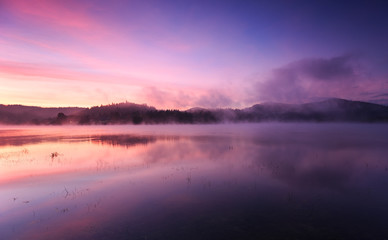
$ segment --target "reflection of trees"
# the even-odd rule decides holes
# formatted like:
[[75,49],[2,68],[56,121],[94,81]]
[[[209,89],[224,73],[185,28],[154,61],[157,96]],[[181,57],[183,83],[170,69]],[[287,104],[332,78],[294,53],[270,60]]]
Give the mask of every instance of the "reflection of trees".
[[90,138],[92,143],[96,143],[108,144],[113,146],[117,146],[130,147],[140,145],[147,145],[153,143],[157,141],[174,141],[179,139],[179,137],[175,136],[156,136],[158,135],[153,136],[133,135],[128,135],[122,134],[124,135],[107,135],[91,136]]
[[0,136],[0,146],[20,146],[28,144],[33,144],[45,142],[50,141],[55,141],[55,140],[51,138],[46,136],[36,135],[22,135],[20,136]]
[[125,134],[111,135],[79,135],[75,136],[55,135],[16,135],[16,132],[15,135],[7,136],[0,136],[0,146],[21,146],[29,144],[39,144],[51,142],[72,142],[70,143],[79,142],[86,142],[99,143],[106,144],[114,146],[122,146],[127,147],[139,145],[146,145],[152,143],[154,143],[159,140],[170,141],[174,141],[179,139],[180,137],[176,136],[140,135],[129,135]]
[[157,138],[158,137],[152,136],[143,136],[123,135],[102,135],[100,136],[92,136],[91,138],[91,142],[93,143],[97,143],[108,144],[114,146],[123,146],[127,147],[139,145],[147,145],[147,144],[156,142]]

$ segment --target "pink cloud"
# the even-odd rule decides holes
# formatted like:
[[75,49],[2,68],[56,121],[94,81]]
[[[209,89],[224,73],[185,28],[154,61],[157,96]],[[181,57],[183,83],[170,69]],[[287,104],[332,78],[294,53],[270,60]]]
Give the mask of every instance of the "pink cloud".
[[81,57],[84,59],[97,61],[96,58],[108,58],[103,55],[109,53],[118,54],[122,54],[122,45],[128,52],[136,49],[135,43],[122,34],[115,25],[105,23],[108,19],[104,19],[94,13],[99,10],[97,5],[78,1],[60,1],[40,0],[24,1],[14,0],[16,1],[5,0],[4,5],[9,12],[13,14],[15,22],[19,25],[7,31],[6,27],[1,35],[6,34],[13,38],[34,44],[38,46],[62,53],[66,51],[71,53],[76,60]]
[[177,108],[183,110],[194,107],[217,108],[222,108],[239,105],[238,100],[231,92],[225,91],[218,89],[210,89],[201,88],[185,89],[177,87],[173,88],[167,88],[145,87],[140,97],[144,98],[147,103],[158,108]]
[[40,24],[44,24],[48,25],[68,27],[80,29],[87,29],[94,28],[98,26],[92,18],[87,15],[87,11],[91,6],[86,5],[79,1],[62,1],[40,0],[30,0],[26,1],[22,0],[8,0],[3,3],[13,12],[13,13],[23,19],[33,20],[38,22]]
[[[4,76],[7,79],[11,79],[18,78],[20,75],[25,80],[31,79],[35,81],[38,76],[40,81],[46,81],[62,83],[65,81],[77,81],[81,86],[90,83],[101,83],[112,84],[127,85],[151,88],[149,89],[157,88],[161,91],[175,91],[186,86],[178,83],[169,83],[165,82],[162,87],[156,87],[160,85],[160,81],[150,78],[145,78],[133,76],[129,73],[115,73],[114,71],[100,72],[94,72],[89,69],[75,67],[66,65],[42,63],[33,63],[25,62],[9,61],[0,58],[0,74]],[[166,74],[173,74],[174,69],[163,69],[162,67],[153,69],[152,67],[150,68],[144,68],[143,71],[152,71],[151,68],[155,71],[163,72]],[[94,69],[98,69],[96,65]],[[190,89],[194,90],[197,88],[192,88]]]
[[[10,44],[16,47],[20,46],[20,43],[27,44],[36,48],[37,54],[43,53],[60,55],[64,57],[55,59],[61,62],[66,61],[73,65],[67,68],[82,69],[89,71],[101,73],[108,72],[108,75],[117,74],[126,75],[132,78],[142,79],[142,84],[147,77],[149,83],[157,84],[161,81],[169,81],[184,80],[184,82],[200,82],[208,73],[203,73],[193,72],[192,68],[182,63],[177,63],[175,58],[166,58],[163,53],[152,50],[153,49],[139,47],[136,51],[128,52],[127,45],[125,45],[125,51],[123,51],[123,45],[117,44],[112,41],[111,45],[116,45],[116,47],[101,50],[98,46],[104,46],[108,44],[92,42],[90,40],[88,46],[96,46],[89,49],[85,49],[82,44],[69,43],[65,42],[60,42],[43,39],[32,39],[17,33],[7,32],[0,33],[15,42],[9,41]],[[179,45],[172,48],[179,48],[185,51],[191,48],[187,45]],[[35,58],[30,60],[35,63]]]

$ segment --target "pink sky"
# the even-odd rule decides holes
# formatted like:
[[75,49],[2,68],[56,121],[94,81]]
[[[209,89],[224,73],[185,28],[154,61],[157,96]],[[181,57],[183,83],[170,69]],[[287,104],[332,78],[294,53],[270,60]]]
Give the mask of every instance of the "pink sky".
[[[215,6],[208,6],[204,3],[182,6],[169,2],[165,4],[158,2],[143,3],[135,1],[106,1],[0,0],[0,103],[48,106],[91,106],[125,101],[150,104],[158,108],[223,107],[244,107],[262,101],[269,100],[262,97],[272,93],[262,93],[262,89],[256,89],[257,85],[264,84],[272,79],[273,70],[299,59],[308,58],[318,58],[331,59],[344,53],[340,47],[318,47],[280,31],[283,26],[278,22],[266,22],[264,18],[246,19],[244,14],[235,13],[227,7],[219,9]],[[360,94],[319,95],[313,91],[307,97],[349,97],[362,99]],[[372,84],[372,92],[386,85],[384,78],[377,84]],[[292,15],[291,25],[298,30],[300,23]],[[268,16],[269,20],[277,16]],[[278,100],[293,101],[283,98]]]

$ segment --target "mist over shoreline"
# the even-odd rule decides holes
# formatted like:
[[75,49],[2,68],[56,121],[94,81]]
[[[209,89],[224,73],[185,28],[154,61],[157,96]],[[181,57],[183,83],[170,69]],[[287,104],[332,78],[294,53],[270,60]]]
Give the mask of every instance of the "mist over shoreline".
[[252,107],[240,109],[220,109],[192,108],[184,111],[178,110],[159,110],[154,107],[145,104],[123,103],[97,106],[89,108],[68,107],[66,108],[51,108],[31,107],[19,105],[0,105],[0,124],[11,125],[94,125],[127,124],[204,124],[227,123],[272,122],[388,122],[388,106],[364,102],[339,99],[329,99],[323,101],[299,104],[266,103],[253,105]]

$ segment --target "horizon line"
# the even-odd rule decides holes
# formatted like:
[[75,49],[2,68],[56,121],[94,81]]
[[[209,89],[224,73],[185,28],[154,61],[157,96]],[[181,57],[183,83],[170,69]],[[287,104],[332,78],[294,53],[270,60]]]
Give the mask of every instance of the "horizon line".
[[126,101],[107,104],[101,104],[90,106],[48,106],[42,105],[44,106],[34,105],[26,105],[18,103],[12,104],[6,104],[0,103],[0,105],[7,106],[13,106],[34,107],[47,109],[54,108],[77,108],[90,109],[94,107],[108,106],[112,105],[121,104],[126,104],[144,105],[149,107],[153,107],[158,110],[173,110],[186,111],[192,109],[208,109],[206,110],[215,109],[242,109],[251,107],[260,104],[280,104],[295,105],[313,103],[317,102],[321,102],[333,99],[357,102],[361,102],[379,105],[384,106],[388,106],[388,105],[366,101],[341,98],[338,98],[332,97],[330,98],[321,98],[323,99],[313,101],[297,103],[287,103],[281,102],[265,101],[257,103],[243,107],[238,108],[236,107],[200,107],[196,106],[187,108],[158,108],[154,106],[150,105],[146,103],[140,103],[130,102]]

